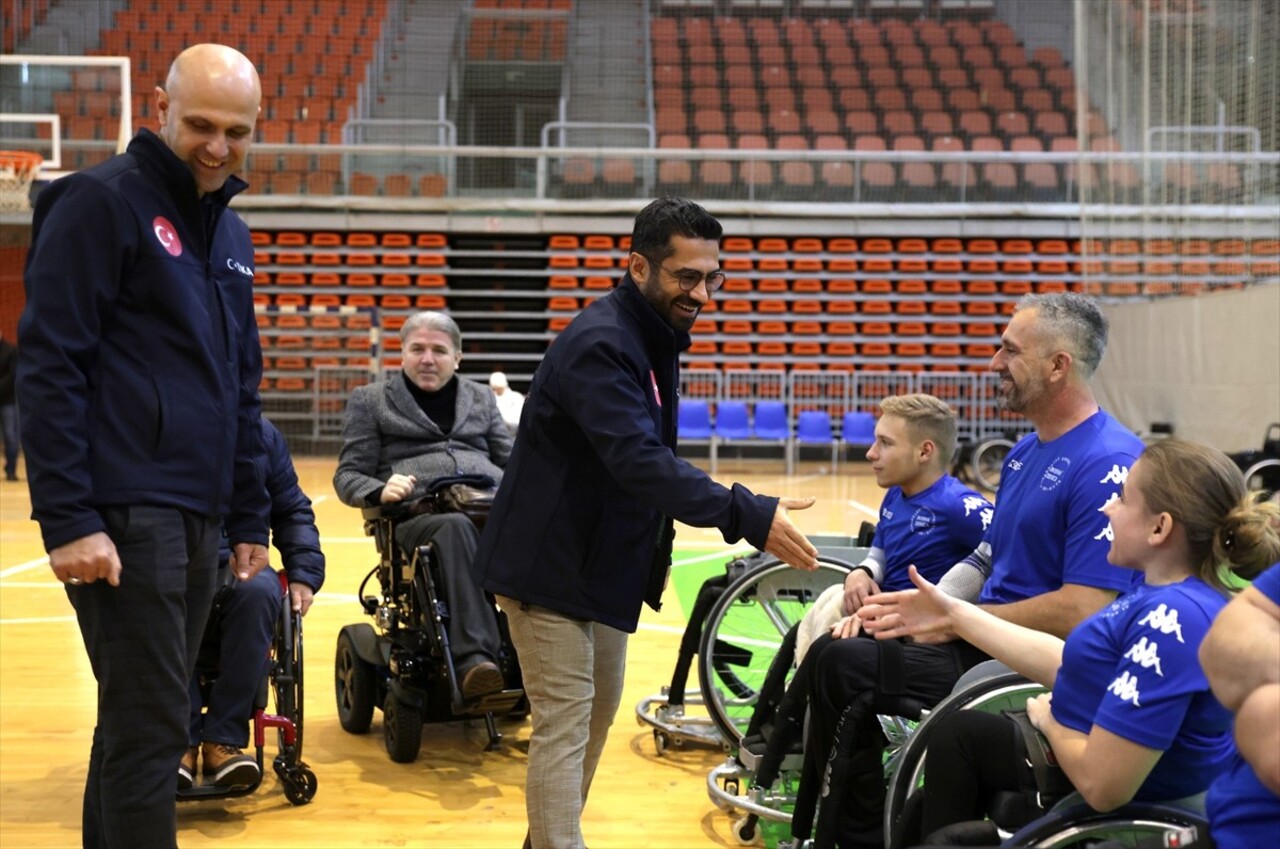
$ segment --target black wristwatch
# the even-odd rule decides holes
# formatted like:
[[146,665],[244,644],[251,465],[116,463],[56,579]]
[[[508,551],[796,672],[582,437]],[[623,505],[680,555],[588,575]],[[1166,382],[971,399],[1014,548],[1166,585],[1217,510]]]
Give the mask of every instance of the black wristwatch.
[[850,575],[854,572],[861,571],[865,572],[874,582],[876,580],[873,571],[867,565],[857,565],[850,571]]

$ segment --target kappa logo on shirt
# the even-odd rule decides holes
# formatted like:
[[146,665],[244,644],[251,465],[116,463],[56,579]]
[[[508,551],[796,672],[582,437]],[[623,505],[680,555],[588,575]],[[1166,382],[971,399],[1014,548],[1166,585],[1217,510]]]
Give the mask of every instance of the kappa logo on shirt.
[[1024,465],[1022,461],[1018,460],[1010,460],[1009,463],[1010,470],[1016,472],[1021,470]]
[[1112,468],[1105,477],[1098,482],[1102,484],[1110,483],[1118,485],[1123,485],[1127,479],[1127,476],[1129,471],[1128,467],[1122,466],[1118,464],[1114,464]]
[[1158,643],[1153,640],[1149,640],[1144,636],[1136,643],[1130,647],[1123,657],[1134,662],[1144,669],[1154,668],[1158,676],[1164,677],[1158,651]]
[[172,223],[163,216],[157,216],[153,221],[153,231],[158,241],[165,251],[175,258],[183,254],[183,247]]
[[963,505],[965,509],[965,515],[968,516],[975,510],[987,509],[987,502],[982,498],[978,496],[968,496],[963,499]]
[[1176,634],[1179,643],[1184,643],[1177,609],[1169,607],[1162,603],[1145,615],[1137,624],[1146,625],[1164,635]]
[[[1099,534],[1092,538],[1095,540],[1105,540],[1109,542],[1114,541],[1114,533],[1110,522],[1109,521]],[[1102,506],[1098,508],[1098,512],[1105,512],[1112,503],[1119,499],[1119,494],[1113,492],[1108,499]]]
[[982,523],[983,531],[987,530],[993,518],[993,509],[989,507],[982,509],[980,516]]
[[1140,692],[1138,688],[1138,678],[1126,671],[1113,680],[1107,689],[1123,701],[1128,702],[1140,708]]

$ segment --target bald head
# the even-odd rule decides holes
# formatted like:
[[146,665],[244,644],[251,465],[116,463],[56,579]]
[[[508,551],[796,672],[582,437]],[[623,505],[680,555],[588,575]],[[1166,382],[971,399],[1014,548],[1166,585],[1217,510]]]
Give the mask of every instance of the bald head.
[[160,121],[160,135],[172,151],[192,171],[199,194],[218,191],[231,174],[241,169],[250,146],[261,103],[261,84],[254,65],[238,50],[219,44],[199,44],[186,49],[172,63],[164,88],[156,88],[157,113]]
[[171,96],[188,85],[228,88],[240,94],[249,93],[256,102],[261,102],[261,85],[256,69],[249,59],[233,48],[223,45],[206,43],[194,45],[184,50],[171,64],[165,85]]

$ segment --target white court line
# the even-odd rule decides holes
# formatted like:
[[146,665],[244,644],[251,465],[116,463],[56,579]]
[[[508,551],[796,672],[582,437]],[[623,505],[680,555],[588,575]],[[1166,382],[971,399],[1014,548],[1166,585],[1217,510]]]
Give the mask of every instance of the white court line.
[[47,624],[52,623],[75,622],[75,615],[67,615],[67,616],[14,619],[0,619],[0,626],[5,625],[32,624]]
[[874,517],[878,517],[879,513],[878,507],[874,509],[855,500],[850,500],[847,503],[854,508]]
[[20,573],[41,566],[48,565],[49,559],[45,556],[38,559],[19,564],[0,570],[0,579],[6,578],[12,575]]

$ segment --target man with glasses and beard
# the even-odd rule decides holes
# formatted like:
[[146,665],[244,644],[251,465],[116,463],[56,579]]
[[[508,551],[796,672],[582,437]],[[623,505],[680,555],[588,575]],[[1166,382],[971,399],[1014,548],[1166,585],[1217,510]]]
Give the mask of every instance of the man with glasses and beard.
[[636,630],[642,603],[658,608],[670,566],[674,519],[696,527],[719,528],[727,544],[743,539],[799,569],[817,569],[816,550],[788,518],[788,510],[807,508],[814,500],[757,496],[738,483],[727,489],[675,454],[680,352],[690,344],[689,332],[699,312],[725,280],[719,266],[720,223],[696,203],[666,197],[649,204],[635,219],[627,270],[615,290],[578,316],[552,345],[533,378],[512,454],[475,559],[477,577],[507,614],[533,715],[526,786],[529,832],[526,845],[564,849],[583,846],[581,812],[622,693],[627,635]]

